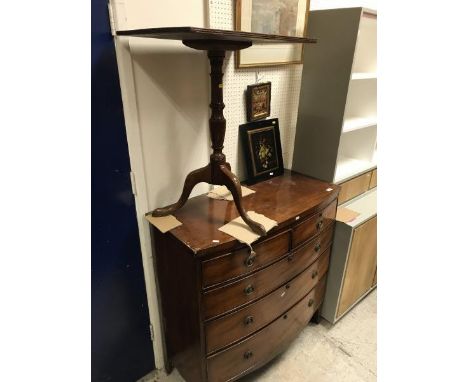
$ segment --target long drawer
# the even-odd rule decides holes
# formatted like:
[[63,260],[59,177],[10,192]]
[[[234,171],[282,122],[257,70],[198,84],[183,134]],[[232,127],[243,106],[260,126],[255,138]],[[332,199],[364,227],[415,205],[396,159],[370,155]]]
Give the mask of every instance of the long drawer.
[[244,274],[250,273],[261,267],[265,266],[275,261],[286,254],[289,250],[290,230],[275,236],[272,238],[252,246],[253,252],[249,247],[211,259],[202,263],[202,274],[203,286],[206,287],[235,278]]
[[319,213],[314,215],[309,219],[306,220],[295,227],[292,231],[292,247],[294,248],[308,240],[319,232],[324,230],[330,225],[334,223],[336,212],[337,202],[336,200],[333,202]]
[[207,368],[209,381],[214,382],[224,382],[240,376],[253,368],[270,360],[285,348],[309,322],[314,312],[323,299],[324,287],[320,284],[309,293],[293,307],[270,324],[255,334],[249,337],[245,340],[227,349],[207,358]]
[[246,337],[261,328],[265,326],[287,310],[319,283],[324,284],[325,280],[324,276],[327,270],[329,262],[329,252],[327,251],[321,255],[318,259],[303,272],[287,283],[256,302],[245,307],[235,312],[209,322],[205,324],[206,342],[206,350],[208,354],[218,350],[226,346]]
[[274,290],[301,272],[316,260],[321,253],[330,246],[333,234],[333,227],[329,227],[327,230],[306,244],[279,261],[249,276],[225,286],[219,287],[204,293],[202,297],[203,314],[205,319],[208,319],[235,309],[261,297]]

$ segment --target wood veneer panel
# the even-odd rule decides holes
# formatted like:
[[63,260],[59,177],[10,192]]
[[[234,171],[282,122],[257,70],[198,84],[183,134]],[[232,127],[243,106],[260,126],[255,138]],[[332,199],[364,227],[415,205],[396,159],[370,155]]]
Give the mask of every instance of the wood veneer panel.
[[337,316],[340,316],[364,294],[372,287],[376,267],[377,257],[377,217],[374,217],[361,225],[354,230],[352,241],[347,263],[339,304]]
[[377,169],[376,169],[372,171],[372,174],[369,186],[369,189],[373,188],[377,186]]
[[367,191],[371,187],[369,186],[372,176],[372,172],[370,171],[366,173],[349,180],[345,182],[340,184],[341,188],[338,198],[338,205],[339,205]]
[[[315,301],[316,298],[313,290],[296,305],[269,325],[257,333],[243,341],[231,347],[208,358],[207,362],[208,374],[209,380],[213,382],[223,382],[236,378],[260,364],[271,359],[288,345],[309,322],[314,312],[316,306]],[[274,339],[274,346],[272,346],[272,339]],[[310,304],[310,300],[315,300]],[[320,293],[323,295],[323,289]]]
[[324,276],[327,270],[329,262],[329,252],[326,252],[302,273],[286,284],[282,286],[256,302],[228,315],[207,323],[206,324],[206,343],[207,353],[210,353],[241,339],[242,339],[268,324],[292,306],[320,282],[324,288],[325,282]]
[[[286,231],[260,243],[251,246],[256,256],[252,256],[250,248],[244,248],[233,253],[228,253],[210,260],[204,261],[202,265],[203,283],[204,287],[223,282],[242,275],[251,273],[256,270],[275,261],[286,254],[289,250],[290,232]],[[251,259],[252,263],[247,262]]]
[[333,234],[333,226],[322,235],[290,255],[270,266],[249,276],[225,286],[217,288],[208,292],[204,293],[202,300],[205,319],[209,319],[237,308],[257,299],[265,295],[291,279],[302,271],[307,267],[322,253],[330,246]]

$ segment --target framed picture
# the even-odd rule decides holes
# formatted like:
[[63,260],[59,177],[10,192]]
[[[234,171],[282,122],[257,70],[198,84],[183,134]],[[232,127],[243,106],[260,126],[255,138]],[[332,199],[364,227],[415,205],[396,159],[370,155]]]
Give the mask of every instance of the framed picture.
[[241,138],[248,176],[247,183],[252,184],[262,180],[283,174],[284,172],[278,118],[260,121],[240,125],[239,132]]
[[266,117],[270,116],[271,90],[271,82],[264,83],[252,85],[247,86],[246,98],[247,114],[247,121],[254,121],[266,118]]
[[[241,31],[299,37],[304,37],[306,32],[309,9],[309,0],[236,0],[236,30]],[[257,44],[247,49],[241,50],[236,52],[236,68],[265,66],[287,64],[297,64],[302,63],[303,48],[303,44],[266,44]]]

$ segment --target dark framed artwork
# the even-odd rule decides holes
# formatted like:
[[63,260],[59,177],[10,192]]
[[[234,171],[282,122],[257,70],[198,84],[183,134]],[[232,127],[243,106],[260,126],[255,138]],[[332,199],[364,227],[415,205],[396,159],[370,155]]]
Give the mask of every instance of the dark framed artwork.
[[271,82],[267,82],[259,84],[251,85],[247,86],[246,98],[247,112],[247,118],[248,122],[263,119],[270,116],[271,105]]
[[268,120],[258,121],[240,125],[239,132],[241,138],[248,176],[247,183],[252,184],[262,180],[281,175],[284,173],[278,118]]

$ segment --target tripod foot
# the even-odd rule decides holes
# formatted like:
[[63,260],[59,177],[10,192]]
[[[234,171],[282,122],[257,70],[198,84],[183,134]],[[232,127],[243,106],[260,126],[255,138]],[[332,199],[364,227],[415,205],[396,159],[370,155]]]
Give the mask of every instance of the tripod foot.
[[266,231],[263,225],[253,220],[248,216],[241,203],[241,185],[239,180],[236,175],[231,172],[227,166],[221,164],[220,168],[222,176],[223,184],[228,188],[232,195],[236,206],[239,213],[242,218],[249,227],[256,233],[261,236],[266,236]]
[[164,207],[155,209],[151,214],[154,217],[159,217],[166,216],[171,214],[183,206],[186,202],[190,194],[193,189],[198,183],[205,182],[209,183],[211,179],[211,167],[212,166],[208,165],[204,167],[193,171],[188,174],[185,181],[183,190],[181,195],[178,201],[171,205]]

